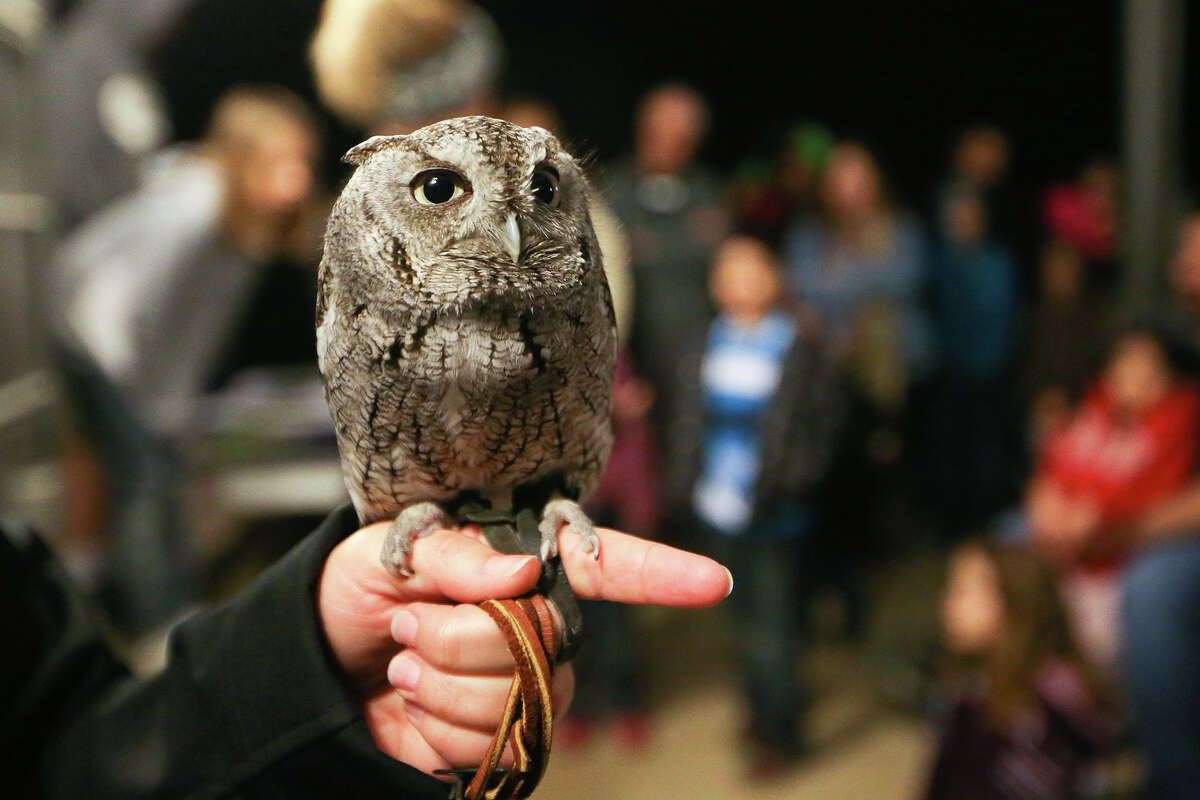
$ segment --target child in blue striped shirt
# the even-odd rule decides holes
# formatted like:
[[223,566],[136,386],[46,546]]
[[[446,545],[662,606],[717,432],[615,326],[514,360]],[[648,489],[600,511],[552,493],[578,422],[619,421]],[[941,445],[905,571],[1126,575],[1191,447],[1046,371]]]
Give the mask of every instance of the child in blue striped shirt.
[[813,314],[799,304],[787,302],[777,256],[761,241],[748,237],[732,237],[717,250],[710,277],[710,290],[719,313],[705,334],[695,337],[695,351],[681,365],[679,392],[669,431],[668,497],[676,509],[686,509],[709,535],[712,549],[733,570],[737,587],[728,605],[734,620],[749,714],[747,732],[752,751],[751,773],[762,776],[791,761],[800,751],[799,723],[805,698],[798,678],[799,620],[804,592],[807,545],[814,533],[812,492],[828,467],[842,404],[834,367]]

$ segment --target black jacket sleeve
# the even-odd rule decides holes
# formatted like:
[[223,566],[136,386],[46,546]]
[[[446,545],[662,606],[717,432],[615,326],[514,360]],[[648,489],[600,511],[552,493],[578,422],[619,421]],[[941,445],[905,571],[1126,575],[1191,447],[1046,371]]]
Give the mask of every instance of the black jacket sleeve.
[[844,403],[836,365],[814,322],[803,318],[799,320],[796,339],[785,361],[780,386],[764,424],[763,468],[758,489],[758,503],[807,497],[827,474],[844,414]]
[[167,669],[151,679],[134,679],[108,648],[86,608],[46,549],[34,536],[0,535],[0,595],[4,600],[3,629],[16,657],[6,658],[0,688],[0,745],[5,759],[21,765],[15,774],[24,796],[88,798],[332,797],[447,798],[446,785],[384,755],[375,746],[356,697],[345,684],[328,650],[316,615],[315,590],[327,554],[358,525],[353,510],[347,506],[333,513],[318,529],[229,603],[186,620],[173,632]]

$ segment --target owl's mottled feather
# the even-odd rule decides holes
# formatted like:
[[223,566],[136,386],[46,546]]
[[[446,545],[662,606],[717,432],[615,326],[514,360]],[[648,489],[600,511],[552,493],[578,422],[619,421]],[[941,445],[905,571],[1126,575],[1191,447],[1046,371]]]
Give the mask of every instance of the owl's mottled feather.
[[[442,121],[406,136],[376,137],[353,149],[346,158],[359,166],[332,209],[319,276],[317,348],[350,495],[363,522],[391,518],[420,501],[445,502],[463,490],[477,490],[489,496],[537,481],[557,480],[565,497],[577,497],[595,486],[611,447],[610,392],[617,347],[611,300],[588,212],[589,187],[578,165],[550,133],[481,116]],[[463,193],[446,203],[419,203],[413,184],[430,169],[449,169],[462,178]],[[551,204],[530,189],[535,170],[558,176],[557,196]],[[514,230],[520,233],[519,257],[512,258]]]

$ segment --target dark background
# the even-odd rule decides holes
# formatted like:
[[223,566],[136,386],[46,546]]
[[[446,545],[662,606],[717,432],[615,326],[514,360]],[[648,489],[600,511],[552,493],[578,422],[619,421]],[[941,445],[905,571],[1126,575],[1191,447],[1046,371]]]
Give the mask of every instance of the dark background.
[[[780,125],[796,118],[823,121],[840,134],[862,139],[876,150],[901,199],[921,202],[944,162],[951,137],[966,124],[991,121],[1007,129],[1015,140],[1014,188],[1030,190],[1072,175],[1090,158],[1119,154],[1121,4],[1112,0],[1087,2],[913,3],[846,2],[794,4],[686,0],[567,3],[542,0],[501,0],[483,3],[496,17],[510,51],[506,90],[549,100],[560,109],[575,147],[608,159],[626,149],[634,100],[645,88],[667,78],[692,82],[712,100],[715,121],[707,154],[722,167],[755,148],[765,148]],[[320,8],[318,0],[208,0],[195,4],[156,54],[179,135],[186,138],[199,133],[214,97],[234,79],[282,82],[312,97],[304,52]],[[353,143],[355,134],[332,125],[331,153]]]

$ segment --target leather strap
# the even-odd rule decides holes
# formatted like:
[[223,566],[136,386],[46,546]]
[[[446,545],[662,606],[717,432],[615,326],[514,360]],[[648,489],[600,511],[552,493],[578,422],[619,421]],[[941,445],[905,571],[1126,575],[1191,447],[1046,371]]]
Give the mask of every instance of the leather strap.
[[[502,632],[517,665],[517,670],[501,722],[483,763],[464,792],[465,800],[506,800],[529,797],[540,781],[546,769],[553,733],[553,713],[551,690],[555,650],[552,617],[543,595],[535,594],[518,599],[489,600],[479,604],[493,619]],[[514,759],[514,767],[500,774],[497,769],[507,746],[511,746]]]

